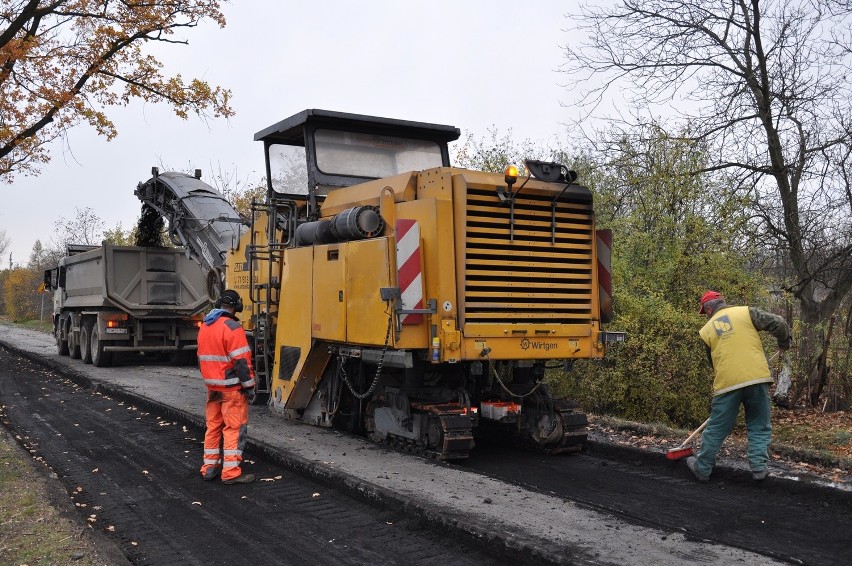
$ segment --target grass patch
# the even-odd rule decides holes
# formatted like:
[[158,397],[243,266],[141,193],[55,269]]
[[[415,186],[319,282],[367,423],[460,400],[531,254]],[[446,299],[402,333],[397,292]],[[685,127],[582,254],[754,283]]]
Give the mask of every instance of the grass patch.
[[30,329],[52,334],[53,330],[53,325],[52,321],[49,317],[45,320],[38,320],[16,321],[5,316],[0,316],[0,321],[11,325]]
[[84,566],[93,566],[104,563],[97,560],[95,551],[91,548],[89,538],[84,533],[87,528],[65,517],[51,505],[46,497],[46,480],[27,455],[17,446],[4,429],[0,428],[0,515],[0,564],[23,565],[73,564]]

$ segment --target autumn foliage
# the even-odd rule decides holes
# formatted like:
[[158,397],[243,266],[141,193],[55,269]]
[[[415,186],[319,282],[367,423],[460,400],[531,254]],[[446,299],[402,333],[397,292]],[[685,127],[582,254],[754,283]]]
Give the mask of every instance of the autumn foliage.
[[203,117],[228,117],[234,113],[229,105],[230,91],[199,80],[163,75],[161,61],[144,51],[145,45],[186,43],[180,32],[196,27],[202,20],[211,20],[223,28],[225,24],[219,2],[211,0],[174,0],[167,2],[104,2],[100,0],[0,0],[0,164],[0,181],[10,182],[15,173],[34,173],[50,159],[46,145],[63,135],[67,129],[80,123],[87,123],[110,140],[117,134],[116,129],[106,112],[109,107],[126,105],[133,99],[169,104],[182,119],[193,113]]
[[[42,306],[39,286],[43,275],[30,268],[17,268],[4,273],[2,289],[5,314],[14,321],[36,320],[40,318],[40,310]],[[45,299],[46,303],[45,310],[49,318],[52,312],[52,295],[48,295]]]

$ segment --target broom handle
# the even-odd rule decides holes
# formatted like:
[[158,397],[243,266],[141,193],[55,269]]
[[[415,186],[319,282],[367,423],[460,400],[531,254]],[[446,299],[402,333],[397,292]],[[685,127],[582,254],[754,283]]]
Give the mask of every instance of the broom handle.
[[703,422],[683,443],[681,447],[687,446],[693,438],[705,429],[709,421],[709,416],[708,419]]
[[[709,421],[709,416],[695,431],[691,433],[689,437],[682,443],[681,448],[686,447],[692,440],[695,437],[705,429]],[[773,359],[779,355],[780,351],[779,349],[769,360],[769,363],[771,363]]]

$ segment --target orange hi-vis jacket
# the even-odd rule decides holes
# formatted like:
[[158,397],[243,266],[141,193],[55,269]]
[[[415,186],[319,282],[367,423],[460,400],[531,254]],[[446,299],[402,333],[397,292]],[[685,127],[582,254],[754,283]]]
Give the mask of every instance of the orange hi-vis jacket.
[[251,351],[243,328],[233,315],[222,310],[218,317],[212,320],[209,314],[199,330],[197,339],[199,368],[208,390],[217,391],[224,391],[242,387],[247,389],[255,386],[254,373],[251,362]]

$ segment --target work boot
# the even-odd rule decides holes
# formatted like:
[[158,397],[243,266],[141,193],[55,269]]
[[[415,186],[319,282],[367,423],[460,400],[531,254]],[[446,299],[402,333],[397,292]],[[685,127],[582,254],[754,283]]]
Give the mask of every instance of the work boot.
[[765,480],[768,476],[769,474],[768,469],[762,469],[764,470],[757,471],[753,471],[752,476],[755,481],[761,481]]
[[697,460],[696,457],[690,457],[686,459],[686,464],[689,469],[700,482],[705,482],[709,481],[709,476],[701,474],[696,468],[696,464]]
[[237,477],[232,479],[222,480],[222,483],[227,485],[234,484],[239,484],[250,483],[255,481],[255,474],[243,474]]

